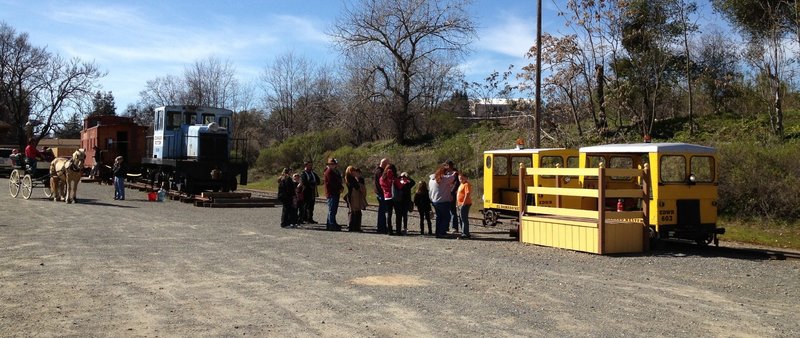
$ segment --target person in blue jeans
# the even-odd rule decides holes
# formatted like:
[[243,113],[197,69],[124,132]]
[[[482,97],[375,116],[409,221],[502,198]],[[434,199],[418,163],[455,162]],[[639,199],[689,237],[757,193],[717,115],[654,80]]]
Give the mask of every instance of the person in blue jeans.
[[336,216],[338,211],[340,196],[343,189],[343,181],[341,173],[337,170],[338,162],[335,158],[330,158],[327,163],[327,167],[324,173],[324,186],[327,200],[328,214],[326,225],[326,230],[339,231],[342,229],[336,220]]
[[388,158],[383,158],[378,165],[374,171],[374,190],[378,203],[377,228],[377,233],[381,233],[384,234],[388,233],[386,214],[387,210],[386,211],[387,206],[384,197],[384,193],[382,188],[380,184],[380,179],[383,175],[384,169],[388,166],[389,162]]
[[127,167],[122,156],[117,156],[115,159],[113,169],[114,183],[114,187],[115,191],[114,198],[116,200],[125,200],[125,195],[124,182],[127,175]]
[[428,184],[429,188],[429,195],[436,213],[436,228],[435,233],[437,238],[445,238],[447,235],[447,231],[451,220],[450,213],[453,203],[453,198],[452,191],[456,178],[452,172],[448,172],[447,164],[442,164],[434,174],[430,176],[430,180]]

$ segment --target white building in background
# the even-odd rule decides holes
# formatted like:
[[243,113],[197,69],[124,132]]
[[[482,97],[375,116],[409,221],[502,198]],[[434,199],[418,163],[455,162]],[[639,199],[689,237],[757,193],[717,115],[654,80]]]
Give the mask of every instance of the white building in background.
[[[516,113],[518,114],[520,109],[519,104],[533,107],[534,100],[528,99],[517,99],[495,98],[489,99],[480,99],[470,100],[469,110],[472,117],[482,117],[505,116],[512,115]],[[516,102],[518,105],[514,107]]]

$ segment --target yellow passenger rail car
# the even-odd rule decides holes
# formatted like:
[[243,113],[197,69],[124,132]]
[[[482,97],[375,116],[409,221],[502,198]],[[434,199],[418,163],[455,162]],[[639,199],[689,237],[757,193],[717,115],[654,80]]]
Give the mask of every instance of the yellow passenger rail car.
[[[484,167],[483,190],[483,206],[482,213],[484,226],[495,226],[502,219],[518,219],[519,213],[519,169],[520,163],[529,168],[578,168],[579,162],[578,150],[572,149],[534,149],[517,148],[513,149],[484,151],[483,160]],[[554,176],[532,177],[527,175],[523,179],[526,186],[557,187],[580,187],[578,177],[562,176],[557,184]],[[565,198],[559,201],[555,196],[541,195],[527,195],[525,199],[527,205],[546,206],[567,205],[571,207],[578,208],[581,202],[579,198]]]
[[[651,239],[678,239],[691,240],[701,244],[718,243],[718,234],[724,234],[725,229],[717,227],[718,171],[716,150],[711,147],[682,143],[641,143],[637,144],[617,144],[593,146],[580,148],[580,168],[597,168],[601,162],[608,168],[635,169],[644,169],[645,174],[642,178],[625,176],[611,177],[606,182],[606,187],[614,189],[641,189],[644,184],[650,203],[642,203],[642,199],[606,199],[605,204],[607,210],[642,210],[644,214],[645,219],[641,220],[648,228]],[[580,181],[584,188],[597,188],[597,177],[581,177]],[[582,198],[582,208],[586,209],[597,206],[597,199]],[[641,209],[648,204],[646,210]]]

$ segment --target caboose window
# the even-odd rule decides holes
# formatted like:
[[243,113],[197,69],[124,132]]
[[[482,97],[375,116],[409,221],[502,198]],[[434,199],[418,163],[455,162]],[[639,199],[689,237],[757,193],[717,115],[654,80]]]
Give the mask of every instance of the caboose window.
[[660,173],[660,181],[664,183],[684,183],[686,180],[686,162],[684,156],[669,155],[665,155],[661,157],[659,169]]
[[690,173],[695,175],[696,182],[703,183],[710,183],[714,181],[714,158],[709,156],[693,156],[691,159]]

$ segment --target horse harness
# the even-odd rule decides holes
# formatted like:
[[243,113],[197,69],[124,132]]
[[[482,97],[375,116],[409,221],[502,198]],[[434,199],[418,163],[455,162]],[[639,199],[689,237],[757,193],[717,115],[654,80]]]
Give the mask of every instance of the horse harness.
[[60,170],[56,172],[56,176],[60,177],[61,176],[66,174],[66,170],[69,170],[73,172],[79,172],[83,169],[79,167],[78,167],[76,162],[78,162],[79,161],[74,161],[74,159],[70,159],[65,162],[65,164]]

